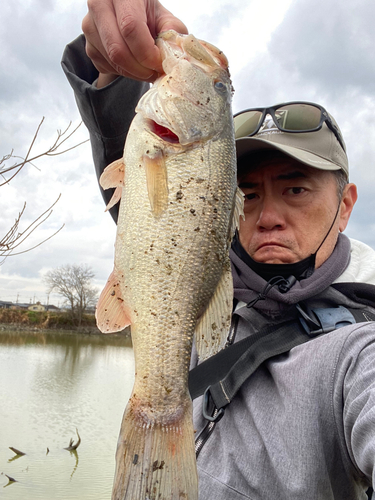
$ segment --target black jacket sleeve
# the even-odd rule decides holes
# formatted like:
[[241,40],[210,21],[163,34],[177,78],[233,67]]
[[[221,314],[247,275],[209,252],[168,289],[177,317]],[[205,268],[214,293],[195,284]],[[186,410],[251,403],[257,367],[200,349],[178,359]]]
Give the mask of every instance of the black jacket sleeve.
[[[95,168],[98,179],[106,166],[122,156],[126,136],[131,122],[135,114],[135,108],[140,98],[149,88],[149,84],[130,79],[119,77],[108,86],[98,89],[93,84],[98,76],[98,72],[85,52],[85,35],[81,35],[66,46],[62,59],[62,67],[74,92],[79,111],[85,124],[89,131]],[[107,205],[112,195],[113,190],[104,191],[100,188],[104,199]],[[118,204],[110,210],[113,219],[117,221],[118,209]]]

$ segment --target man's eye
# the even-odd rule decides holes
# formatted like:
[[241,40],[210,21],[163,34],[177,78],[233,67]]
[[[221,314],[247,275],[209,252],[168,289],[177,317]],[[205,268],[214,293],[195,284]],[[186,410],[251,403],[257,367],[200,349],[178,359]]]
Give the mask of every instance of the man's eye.
[[287,190],[287,193],[297,195],[302,193],[305,192],[305,189],[301,187],[292,187]]
[[255,198],[256,196],[256,194],[254,193],[247,193],[249,194],[245,194],[245,199],[247,200],[251,200]]

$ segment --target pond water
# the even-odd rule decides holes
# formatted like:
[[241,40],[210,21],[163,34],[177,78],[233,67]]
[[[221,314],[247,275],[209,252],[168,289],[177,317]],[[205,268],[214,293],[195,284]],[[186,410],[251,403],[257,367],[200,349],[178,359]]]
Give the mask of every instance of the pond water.
[[[114,474],[116,445],[122,416],[134,382],[134,360],[130,340],[119,336],[48,334],[14,333],[0,332],[0,498],[5,500],[110,500]],[[75,453],[64,450],[72,438],[77,442],[76,428],[83,441]],[[8,447],[13,447],[25,453],[23,457],[17,457]],[[9,482],[6,475],[13,477],[18,482]]]

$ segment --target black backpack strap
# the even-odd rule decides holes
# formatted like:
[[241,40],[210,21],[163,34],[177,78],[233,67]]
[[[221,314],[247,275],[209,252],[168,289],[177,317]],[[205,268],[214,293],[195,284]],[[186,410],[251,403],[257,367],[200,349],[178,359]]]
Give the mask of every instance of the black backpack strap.
[[299,312],[299,319],[295,319],[275,325],[268,325],[254,334],[220,351],[200,364],[189,372],[189,389],[192,400],[204,394],[207,407],[210,400],[218,410],[229,404],[242,385],[265,360],[286,352],[318,335],[328,333],[344,326],[358,322],[375,321],[375,314],[367,310],[348,308],[344,307],[305,309],[297,303],[296,307]]
[[217,422],[222,418],[225,409],[242,385],[260,365],[265,360],[288,351],[293,347],[308,341],[309,337],[299,321],[293,320],[276,326],[272,325],[262,329],[256,333],[228,347],[200,364],[189,373],[189,389],[193,399],[204,393],[204,398],[202,412],[207,423],[198,436],[196,442],[196,456],[198,457],[206,441],[213,431]]
[[213,431],[216,424],[223,416],[225,408],[232,400],[242,385],[264,361],[278,355],[288,352],[294,347],[302,344],[319,335],[327,333],[346,325],[364,321],[371,321],[375,318],[368,317],[360,310],[348,309],[341,306],[333,308],[310,309],[305,310],[300,306],[296,308],[300,314],[299,318],[276,325],[270,325],[236,343],[232,344],[206,360],[189,372],[189,389],[192,400],[204,394],[202,414],[208,422],[196,439],[196,456],[198,456],[205,442]]
[[347,297],[355,302],[375,308],[375,285],[364,283],[360,283],[349,282],[345,283],[337,283],[330,285],[335,289]]
[[357,309],[349,308],[349,309],[351,313],[354,317],[356,323],[375,321],[375,313],[366,309]]
[[360,304],[367,306],[367,308],[358,309],[348,308],[353,315],[357,323],[369,321],[375,321],[375,312],[368,309],[369,307],[375,310],[375,285],[364,283],[345,282],[347,283],[335,283],[330,286],[335,289],[353,301]]
[[200,364],[189,373],[189,388],[192,400],[206,392],[206,398],[211,397],[217,409],[225,407],[233,398],[241,386],[250,376],[265,360],[288,351],[294,347],[307,341],[311,338],[302,326],[298,320],[292,320],[278,325],[267,326],[256,333],[220,351]]

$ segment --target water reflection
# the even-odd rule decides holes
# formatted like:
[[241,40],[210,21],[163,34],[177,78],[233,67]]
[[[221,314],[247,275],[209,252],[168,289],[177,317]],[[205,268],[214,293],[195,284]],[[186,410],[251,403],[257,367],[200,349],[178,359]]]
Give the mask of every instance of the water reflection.
[[75,450],[71,451],[70,452],[71,456],[74,456],[76,460],[73,470],[70,477],[70,479],[71,481],[74,474],[77,469],[79,461],[78,452]]
[[[134,376],[134,363],[130,339],[118,336],[92,336],[33,333],[0,333],[0,458],[0,485],[5,499],[49,500],[54,497],[63,500],[110,499],[114,472],[116,443],[123,412],[133,384]],[[65,450],[77,427],[82,438],[82,443],[77,451]],[[13,456],[10,446],[25,452],[25,456]],[[9,489],[6,474],[17,480]]]

